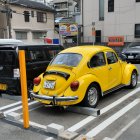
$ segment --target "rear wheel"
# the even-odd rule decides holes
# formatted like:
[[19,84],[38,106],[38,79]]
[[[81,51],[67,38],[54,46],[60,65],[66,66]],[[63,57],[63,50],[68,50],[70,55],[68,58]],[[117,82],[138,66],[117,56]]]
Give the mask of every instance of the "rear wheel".
[[131,75],[131,81],[129,87],[129,88],[133,88],[132,89],[136,87],[137,85],[137,79],[138,81],[137,72],[135,71],[133,71]]
[[86,94],[84,100],[84,104],[85,106],[95,108],[97,105],[99,100],[100,90],[98,86],[99,85],[93,84],[91,84],[88,88],[86,92]]

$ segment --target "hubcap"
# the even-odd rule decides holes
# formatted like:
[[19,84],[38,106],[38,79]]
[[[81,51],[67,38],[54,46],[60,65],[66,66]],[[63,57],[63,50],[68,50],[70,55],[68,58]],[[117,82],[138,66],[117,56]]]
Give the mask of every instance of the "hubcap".
[[132,85],[133,87],[136,86],[137,82],[137,77],[136,73],[133,73],[132,78]]
[[98,93],[96,88],[94,87],[93,87],[89,89],[88,93],[88,97],[89,105],[94,106],[97,102],[97,95]]

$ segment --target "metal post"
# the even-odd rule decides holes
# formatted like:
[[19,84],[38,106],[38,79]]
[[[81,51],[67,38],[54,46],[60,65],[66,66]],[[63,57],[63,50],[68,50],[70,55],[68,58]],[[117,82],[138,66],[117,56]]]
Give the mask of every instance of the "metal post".
[[93,42],[93,46],[95,43],[95,22],[92,22],[92,32]]
[[27,128],[25,129],[29,128],[29,112],[28,105],[27,90],[27,85],[26,70],[25,55],[25,51],[23,50],[19,50],[19,57],[20,71],[21,88],[22,98],[22,103],[23,109],[22,107],[23,115],[23,122],[24,128]]

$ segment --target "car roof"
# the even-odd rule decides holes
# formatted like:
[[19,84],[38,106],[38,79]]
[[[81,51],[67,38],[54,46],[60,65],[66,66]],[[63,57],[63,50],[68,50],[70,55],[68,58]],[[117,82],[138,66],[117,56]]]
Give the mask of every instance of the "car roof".
[[59,49],[63,50],[64,49],[63,46],[59,45],[46,45],[48,44],[44,45],[45,44],[41,45],[40,44],[38,45],[20,45],[22,44],[19,45],[15,44],[13,45],[9,44],[11,45],[6,45],[0,46],[0,50],[5,50],[3,49],[8,50],[10,49],[14,50],[18,48],[20,50],[36,49],[37,47],[37,49],[46,48],[46,49],[49,48],[47,49],[51,48],[51,50]]
[[95,52],[95,53],[98,52],[108,50],[114,50],[110,48],[105,46],[101,46],[97,45],[99,46],[95,45],[96,46],[90,45],[92,46],[78,46],[69,48],[62,51],[60,52],[63,53],[69,53],[67,52],[72,53],[78,53],[83,55],[87,55],[91,53],[92,51],[92,53]]
[[13,44],[21,44],[24,43],[20,40],[12,39],[0,39],[0,45],[4,45]]

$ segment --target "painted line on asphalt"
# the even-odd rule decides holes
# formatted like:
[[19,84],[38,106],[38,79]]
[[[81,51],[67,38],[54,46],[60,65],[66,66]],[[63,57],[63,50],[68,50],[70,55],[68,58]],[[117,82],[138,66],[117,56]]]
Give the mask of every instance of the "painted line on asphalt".
[[[137,88],[129,93],[126,93],[128,94],[124,96],[111,104],[100,110],[101,114],[101,115],[107,112],[124,101],[130,97],[134,95],[138,92],[140,91],[140,87],[138,88]],[[96,117],[92,116],[88,116],[88,117],[74,125],[67,129],[67,130],[71,132],[76,132],[80,130],[78,129],[80,129],[89,123],[93,121]]]
[[[21,106],[16,107],[12,109],[5,111],[4,114],[5,115],[11,112],[13,112],[22,108],[22,104]],[[38,101],[34,101],[29,103],[28,102],[28,106],[38,103]]]
[[0,111],[1,111],[8,108],[18,105],[22,103],[23,102],[19,101],[15,103],[14,103],[1,107],[0,106]]
[[139,103],[140,103],[140,99],[137,99],[135,100],[123,108],[113,115],[107,119],[103,122],[101,123],[86,134],[86,136],[89,140],[90,139],[94,137],[102,131],[107,127],[117,120],[119,118],[122,116],[135,106]]
[[137,117],[128,124],[122,129],[120,129],[122,130],[118,132],[113,138],[115,140],[117,139],[125,132],[138,120],[140,119],[140,115],[137,116]]
[[[29,124],[34,127],[37,127],[42,129],[46,129],[48,127],[44,125],[43,125],[30,121],[29,120]],[[18,120],[22,123],[23,123],[23,120],[22,119]]]

